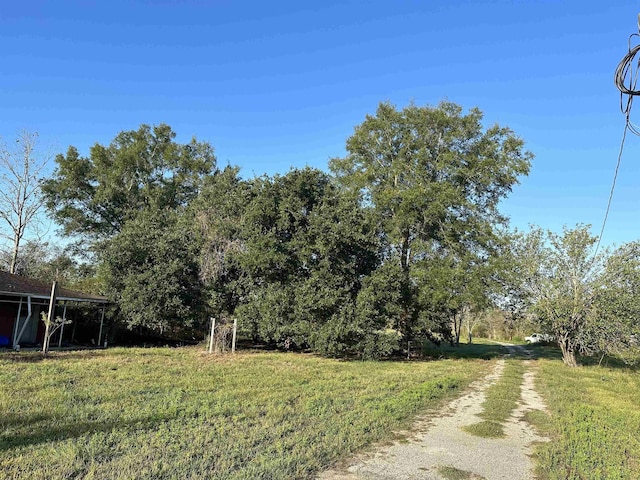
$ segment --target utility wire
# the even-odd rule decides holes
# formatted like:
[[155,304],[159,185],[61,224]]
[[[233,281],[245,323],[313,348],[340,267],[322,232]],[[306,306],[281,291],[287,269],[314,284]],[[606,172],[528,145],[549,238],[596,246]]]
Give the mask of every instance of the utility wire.
[[616,184],[618,174],[625,143],[627,131],[630,130],[628,121],[624,128],[618,156],[613,180],[603,221],[594,253],[593,257],[595,258],[598,252],[608,217]]
[[[632,47],[631,42],[634,37],[640,37],[640,35],[635,33],[629,36],[628,45],[628,52],[618,65],[615,72],[614,78],[614,82],[620,93],[620,105],[621,111],[625,116],[628,127],[635,135],[640,135],[640,128],[632,123],[630,117],[634,97],[640,95],[640,90],[636,89],[640,67],[640,57],[636,61],[636,57],[640,51],[640,44]],[[633,68],[635,62],[636,64],[635,76]]]
[[[640,37],[640,34],[635,33],[629,36],[628,45],[628,52],[619,63],[616,69],[614,77],[614,82],[620,93],[620,107],[622,112],[625,116],[625,123],[612,184],[600,232],[594,254],[594,259],[598,252],[606,225],[612,201],[623,153],[627,132],[630,131],[636,135],[640,136],[640,127],[634,125],[630,118],[633,100],[635,96],[640,95],[640,90],[636,89],[638,78],[640,71],[640,57],[636,61],[636,57],[640,51],[640,45],[631,46],[631,42],[634,37]],[[634,60],[636,64],[635,76],[633,69]],[[639,17],[639,29],[640,27],[640,15]]]

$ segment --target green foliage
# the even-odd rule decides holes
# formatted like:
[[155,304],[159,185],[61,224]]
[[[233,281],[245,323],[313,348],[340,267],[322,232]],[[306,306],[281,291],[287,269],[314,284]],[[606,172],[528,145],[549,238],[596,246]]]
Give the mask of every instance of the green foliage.
[[[368,116],[347,141],[348,156],[331,160],[330,166],[340,184],[360,197],[363,205],[373,209],[383,235],[385,262],[395,262],[400,266],[402,277],[398,293],[401,308],[394,322],[405,338],[411,338],[415,333],[435,324],[440,334],[447,331],[446,325],[463,303],[485,302],[486,290],[471,287],[470,277],[477,277],[479,286],[487,276],[487,271],[477,271],[477,266],[485,264],[493,251],[497,240],[494,228],[505,221],[498,211],[498,202],[508,194],[520,175],[528,174],[531,154],[524,150],[522,141],[508,129],[497,126],[484,129],[481,123],[482,115],[477,108],[464,115],[460,106],[444,101],[437,107],[421,107],[411,105],[400,111],[386,102],[379,106],[375,116]],[[455,274],[448,268],[437,265],[447,262],[455,267]],[[465,297],[458,295],[465,290]]]
[[189,204],[197,197],[207,176],[215,172],[216,162],[212,147],[193,139],[187,144],[175,143],[175,134],[167,124],[151,127],[142,124],[138,130],[120,132],[107,147],[96,143],[91,149],[89,158],[82,157],[74,147],[69,147],[67,154],[56,156],[57,168],[53,176],[42,184],[49,210],[64,229],[64,234],[79,236],[83,241],[80,251],[93,251],[93,260],[99,263],[102,287],[117,304],[127,326],[142,326],[163,334],[184,334],[204,320],[197,262],[198,253],[190,217],[185,213]]
[[633,352],[636,348],[633,334],[638,331],[638,315],[640,308],[637,298],[640,293],[640,250],[635,243],[624,245],[612,254],[603,249],[595,258],[592,252],[597,239],[589,233],[589,226],[579,225],[574,229],[564,229],[562,235],[533,228],[530,232],[516,236],[512,244],[512,297],[519,300],[523,308],[534,314],[543,331],[553,334],[561,347],[565,364],[572,366],[577,366],[576,354],[607,354],[628,355],[630,359],[635,357]]
[[229,287],[242,290],[234,296],[243,298],[235,310],[242,329],[256,338],[288,348],[308,348],[331,355],[358,353],[367,356],[377,356],[388,353],[390,347],[387,335],[382,332],[386,326],[386,319],[380,324],[364,316],[356,307],[363,284],[378,265],[379,245],[370,214],[351,197],[336,189],[326,174],[308,168],[303,170],[293,170],[286,175],[259,179],[251,184],[250,199],[241,218],[241,228],[232,241],[243,246],[230,254],[227,265],[236,265],[238,281]]
[[461,318],[490,304],[497,264],[492,260],[502,241],[495,228],[506,221],[497,206],[529,168],[531,156],[511,130],[497,126],[483,128],[481,112],[475,108],[466,113],[454,103],[444,102],[436,107],[409,106],[399,111],[389,104],[381,104],[375,116],[368,116],[347,141],[347,157],[330,161],[334,176],[309,168],[292,170],[285,175],[242,180],[236,167],[217,170],[212,147],[205,143],[178,144],[169,125],[141,126],[138,130],[120,132],[108,146],[95,144],[85,159],[73,147],[55,159],[59,168],[43,185],[48,207],[68,234],[86,240],[100,266],[100,278],[127,325],[145,327],[164,334],[185,335],[205,324],[206,316],[237,317],[241,334],[279,347],[305,349],[332,355],[356,355],[366,358],[386,356],[398,350],[403,341],[419,337],[459,340]]
[[212,147],[206,143],[197,142],[194,137],[187,145],[174,142],[175,134],[168,125],[161,124],[152,128],[142,124],[138,130],[120,132],[108,146],[96,144],[92,147],[88,158],[81,156],[75,147],[69,147],[66,155],[57,155],[55,160],[58,166],[52,178],[44,181],[43,190],[48,208],[67,235],[83,235],[92,239],[105,239],[117,234],[128,220],[139,210],[150,207],[173,209],[188,204],[197,194],[204,178],[215,170],[216,162]]
[[540,294],[535,305],[535,311],[545,328],[556,336],[563,352],[565,363],[571,366],[576,366],[575,353],[579,350],[590,354],[592,347],[591,343],[585,341],[595,292],[596,269],[600,266],[601,259],[593,257],[591,253],[598,239],[590,235],[588,226],[579,226],[573,230],[564,229],[562,235],[549,232],[547,236],[550,245],[541,248],[540,267],[543,273],[542,282],[538,287]]
[[28,240],[21,247],[21,255],[16,266],[16,274],[41,281],[50,285],[56,279],[62,286],[87,293],[99,293],[100,287],[95,276],[95,265],[81,262],[71,249],[64,249],[46,242],[41,242],[33,240]]
[[207,318],[202,311],[201,286],[197,261],[198,245],[188,225],[188,218],[167,210],[145,209],[125,224],[119,234],[112,238],[102,256],[101,275],[111,297],[118,303],[122,317],[129,327],[140,326],[164,335],[183,337]]
[[603,355],[614,355],[630,363],[635,361],[638,357],[640,352],[640,318],[640,242],[633,242],[622,246],[612,253],[606,260],[604,270],[600,276],[598,282],[599,286],[594,303],[594,316],[596,321],[591,322],[585,336],[597,352]]
[[390,439],[395,431],[408,426],[418,412],[436,410],[491,366],[483,362],[464,360],[432,362],[340,362],[307,355],[276,353],[236,354],[233,358],[205,356],[196,348],[173,349],[114,349],[88,352],[53,352],[46,361],[36,354],[0,354],[0,378],[4,379],[0,395],[0,476],[8,478],[84,478],[107,479],[134,478],[313,478],[318,472],[377,441]]

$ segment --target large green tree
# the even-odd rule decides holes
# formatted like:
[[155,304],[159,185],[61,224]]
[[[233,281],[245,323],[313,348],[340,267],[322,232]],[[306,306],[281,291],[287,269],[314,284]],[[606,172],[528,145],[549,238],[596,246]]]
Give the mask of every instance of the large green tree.
[[138,129],[119,133],[109,145],[94,144],[88,157],[81,156],[75,147],[69,147],[67,154],[56,156],[57,167],[52,178],[44,182],[43,189],[48,208],[62,227],[65,234],[79,238],[83,249],[93,251],[92,260],[99,264],[103,290],[118,305],[122,321],[130,327],[140,326],[161,334],[182,335],[201,321],[204,316],[198,265],[198,241],[189,207],[200,193],[206,179],[217,171],[213,149],[207,142],[198,142],[195,138],[185,144],[175,142],[176,135],[167,124],[151,127],[143,124]]
[[308,348],[327,354],[358,354],[368,357],[384,354],[398,347],[397,337],[387,338],[385,332],[387,316],[371,303],[383,295],[383,290],[375,288],[369,276],[379,264],[380,245],[370,212],[362,208],[355,198],[338,189],[327,174],[317,170],[306,168],[271,177],[264,177],[241,182],[232,170],[212,178],[197,205],[204,240],[201,261],[209,289],[212,308],[223,315],[235,315],[244,331],[258,340],[289,348]]
[[[486,128],[482,125],[482,113],[475,108],[465,113],[459,105],[444,101],[436,107],[411,105],[401,110],[388,103],[381,103],[375,115],[367,117],[347,141],[347,156],[330,161],[330,167],[341,185],[360,196],[362,205],[374,211],[384,235],[384,261],[398,264],[401,274],[398,296],[400,307],[394,326],[406,339],[428,327],[446,308],[431,308],[431,315],[421,299],[427,297],[433,300],[438,295],[425,295],[426,291],[438,281],[419,271],[434,259],[454,259],[457,267],[463,270],[484,262],[494,251],[497,239],[495,228],[507,220],[498,210],[499,203],[510,191],[520,176],[528,173],[532,156],[524,147],[523,142],[509,129],[497,125]],[[450,277],[440,282],[450,293],[441,297],[448,300],[460,288],[463,277],[452,286]]]

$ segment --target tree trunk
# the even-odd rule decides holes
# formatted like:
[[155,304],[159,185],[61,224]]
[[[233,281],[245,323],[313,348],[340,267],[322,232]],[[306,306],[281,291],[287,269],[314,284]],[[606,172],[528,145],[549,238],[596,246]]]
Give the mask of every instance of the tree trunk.
[[14,240],[14,245],[12,251],[11,261],[10,266],[10,272],[11,274],[15,274],[16,272],[19,249],[20,237],[16,234],[15,233]]
[[408,276],[409,275],[410,261],[409,263],[410,247],[410,232],[406,231],[403,236],[401,247],[400,257],[401,267],[402,271]]
[[403,339],[408,341],[413,339],[412,329],[413,326],[412,309],[414,302],[411,294],[410,267],[409,257],[410,253],[410,231],[405,231],[402,239],[400,255],[400,264],[403,275],[402,310],[403,310],[400,320],[400,326]]
[[459,345],[461,332],[462,323],[461,321],[462,315],[460,312],[456,313],[454,311],[453,315],[454,337],[454,339],[455,345]]
[[564,364],[570,367],[577,367],[578,365],[575,352],[575,346],[571,340],[565,338],[559,342],[562,353],[563,360]]

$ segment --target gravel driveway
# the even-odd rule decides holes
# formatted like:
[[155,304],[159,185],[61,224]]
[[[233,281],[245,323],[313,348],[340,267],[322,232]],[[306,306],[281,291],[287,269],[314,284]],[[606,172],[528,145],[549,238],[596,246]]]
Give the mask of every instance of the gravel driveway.
[[[523,360],[527,368],[523,378],[519,405],[505,425],[505,438],[493,439],[477,437],[463,431],[462,427],[479,422],[486,389],[500,377],[504,368],[505,360],[500,360],[491,374],[475,382],[464,396],[454,400],[436,416],[418,419],[405,439],[389,444],[377,446],[346,463],[344,467],[324,472],[318,478],[322,480],[353,479],[374,479],[379,480],[406,479],[496,479],[525,480],[534,478],[531,456],[534,442],[548,440],[537,435],[523,417],[526,412],[534,409],[545,410],[543,399],[535,392],[534,382],[535,370],[531,360]],[[530,354],[524,347],[508,344],[502,344],[508,349],[509,355],[530,358]]]

